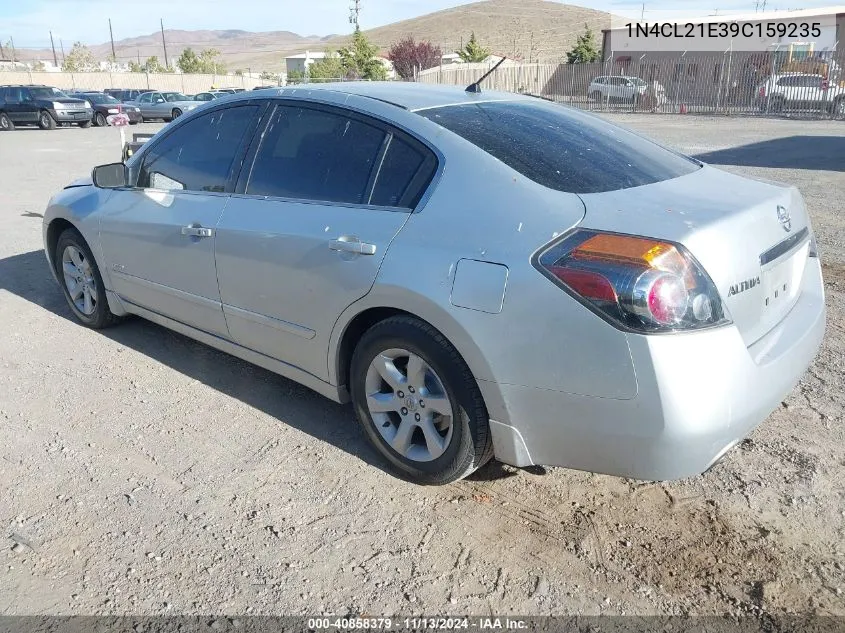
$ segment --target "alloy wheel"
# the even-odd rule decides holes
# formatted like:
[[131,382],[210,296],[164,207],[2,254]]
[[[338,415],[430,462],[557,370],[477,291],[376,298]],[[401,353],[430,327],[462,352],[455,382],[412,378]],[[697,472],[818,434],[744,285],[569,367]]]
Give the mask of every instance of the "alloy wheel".
[[64,283],[72,302],[78,311],[86,316],[91,316],[96,309],[98,300],[98,293],[96,281],[90,261],[86,257],[83,251],[76,246],[68,245],[64,250],[62,256],[62,270]]
[[441,379],[429,364],[418,355],[403,349],[389,349],[376,356],[370,364],[365,381],[367,408],[375,426],[387,444],[403,457],[415,462],[431,462],[442,456],[449,446],[452,439],[454,426],[453,412],[454,408]]

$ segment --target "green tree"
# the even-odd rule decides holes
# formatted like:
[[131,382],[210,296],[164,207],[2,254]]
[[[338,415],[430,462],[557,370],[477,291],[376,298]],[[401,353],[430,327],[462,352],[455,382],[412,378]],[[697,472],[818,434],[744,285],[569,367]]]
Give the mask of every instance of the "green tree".
[[239,76],[243,76],[244,72],[242,69],[237,69],[234,71],[234,75]]
[[490,56],[490,51],[482,46],[478,41],[474,32],[472,32],[469,40],[464,47],[456,52],[465,63],[476,63],[483,62],[486,58]]
[[[287,83],[291,83],[295,84],[303,82],[305,78],[305,74],[301,71],[295,69],[287,73]],[[274,76],[273,80],[276,81],[275,76]]]
[[[315,61],[307,67],[307,70],[305,75],[308,80],[315,81],[337,80],[343,78],[346,74],[342,60],[338,53],[331,51],[326,51],[325,57]],[[290,72],[288,75],[288,81],[292,81]]]
[[46,67],[44,63],[41,61],[36,61],[32,67],[33,71],[38,72],[42,72],[46,71]]
[[600,53],[595,38],[594,34],[587,24],[583,34],[578,37],[575,45],[571,50],[567,52],[567,62],[571,64],[580,63],[588,63],[598,61],[600,57]]
[[206,49],[202,51],[197,55],[190,47],[183,50],[176,62],[177,67],[185,74],[226,74],[226,67],[224,63],[217,59],[221,53],[215,49]]
[[133,73],[140,73],[144,72],[144,67],[139,63],[131,59],[128,64],[129,71]]
[[358,78],[377,81],[386,80],[387,70],[378,56],[379,48],[371,43],[360,29],[356,27],[350,46],[344,47],[338,51],[342,67],[344,71],[343,76],[356,79]]
[[146,72],[151,74],[156,73],[164,73],[171,72],[171,69],[166,67],[161,64],[156,56],[150,56],[145,62],[142,68],[142,72]]
[[66,72],[89,72],[95,70],[97,66],[93,56],[88,47],[80,42],[75,42],[70,52],[66,55],[61,68]]
[[267,71],[263,71],[260,75],[260,80],[265,81],[271,82],[275,84],[280,84],[280,74],[274,73]]

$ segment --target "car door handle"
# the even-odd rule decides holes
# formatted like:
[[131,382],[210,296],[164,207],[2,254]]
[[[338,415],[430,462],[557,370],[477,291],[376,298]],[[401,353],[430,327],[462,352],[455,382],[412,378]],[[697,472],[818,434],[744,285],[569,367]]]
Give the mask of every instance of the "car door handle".
[[334,251],[353,253],[361,255],[375,255],[377,249],[376,245],[363,242],[353,237],[342,236],[329,242],[329,248]]
[[182,235],[186,236],[190,236],[203,238],[208,237],[213,237],[214,233],[214,229],[197,226],[184,226],[181,230]]

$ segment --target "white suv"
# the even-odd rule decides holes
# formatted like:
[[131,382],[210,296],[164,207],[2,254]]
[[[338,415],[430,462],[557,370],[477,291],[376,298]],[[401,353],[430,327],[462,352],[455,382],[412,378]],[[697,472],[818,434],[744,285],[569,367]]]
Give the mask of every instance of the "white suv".
[[589,86],[588,91],[589,97],[596,101],[623,101],[630,102],[639,99],[640,96],[644,94],[647,88],[647,83],[643,80],[637,77],[623,76],[601,76],[593,79]]
[[817,74],[788,73],[774,75],[758,87],[758,98],[762,109],[769,112],[780,112],[786,109],[826,110],[838,118],[845,118],[845,89],[838,85]]

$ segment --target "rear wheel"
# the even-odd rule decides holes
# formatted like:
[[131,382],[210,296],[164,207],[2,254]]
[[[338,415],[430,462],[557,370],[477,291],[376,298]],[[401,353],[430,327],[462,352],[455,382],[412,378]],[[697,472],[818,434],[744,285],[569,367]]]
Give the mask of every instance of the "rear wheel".
[[94,120],[94,124],[99,127],[103,127],[107,125],[106,116],[99,112],[95,114]]
[[840,97],[833,103],[832,110],[832,114],[833,118],[838,119],[845,119],[845,97]]
[[0,131],[10,131],[14,129],[14,124],[5,112],[0,112]]
[[602,93],[597,90],[592,92],[590,96],[593,100],[598,102],[602,100]]
[[781,98],[774,98],[770,101],[768,110],[772,113],[781,113],[784,109],[784,100]]
[[366,332],[356,347],[350,369],[350,388],[356,415],[366,435],[396,475],[418,483],[439,485],[449,483],[465,477],[488,461],[493,454],[488,415],[479,389],[469,369],[455,348],[433,326],[411,317],[393,317],[377,324]]
[[79,123],[79,127],[82,128],[89,128],[93,125],[91,120],[87,120]]
[[56,128],[56,122],[50,114],[50,113],[45,110],[40,112],[38,124],[41,129],[46,130],[51,130]]
[[120,320],[111,312],[109,308],[101,275],[90,249],[81,234],[75,229],[69,228],[60,235],[53,257],[55,268],[64,294],[69,306],[78,320],[85,326],[95,329],[105,328]]

